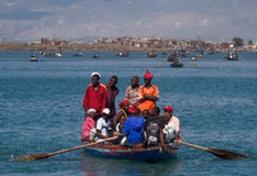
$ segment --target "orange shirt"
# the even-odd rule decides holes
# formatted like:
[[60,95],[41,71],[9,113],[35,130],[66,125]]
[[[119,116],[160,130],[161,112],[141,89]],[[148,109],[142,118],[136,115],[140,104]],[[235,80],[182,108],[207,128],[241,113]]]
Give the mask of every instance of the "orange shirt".
[[[145,95],[159,97],[159,90],[157,86],[156,85],[152,85],[152,86],[148,88],[143,86],[141,89],[141,94],[143,98]],[[145,101],[138,106],[138,108],[142,111],[146,109],[150,111],[156,106],[156,105],[155,101],[147,100]]]

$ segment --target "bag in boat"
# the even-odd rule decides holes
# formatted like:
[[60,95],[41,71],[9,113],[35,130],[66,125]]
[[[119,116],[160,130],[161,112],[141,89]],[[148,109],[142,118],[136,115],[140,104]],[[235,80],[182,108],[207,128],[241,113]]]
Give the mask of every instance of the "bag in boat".
[[159,123],[153,122],[149,122],[149,123],[146,128],[146,133],[147,145],[150,146],[154,146],[158,144],[159,132],[160,128],[158,124]]
[[169,123],[166,125],[165,126],[163,130],[164,138],[165,143],[170,143],[174,141],[176,139],[177,133],[175,125],[173,123]]

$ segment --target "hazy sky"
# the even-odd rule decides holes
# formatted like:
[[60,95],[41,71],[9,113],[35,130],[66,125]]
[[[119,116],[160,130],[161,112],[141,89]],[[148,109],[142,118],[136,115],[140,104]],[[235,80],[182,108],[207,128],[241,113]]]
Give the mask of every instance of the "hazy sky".
[[183,39],[193,39],[200,38],[204,40],[212,40],[216,41],[225,40],[230,40],[236,36],[242,37],[246,40],[251,39],[256,42],[257,36],[257,0],[0,0],[0,39],[5,40],[15,39],[18,40],[31,40],[38,39],[42,37],[50,37],[74,39],[80,39],[86,37],[115,37],[128,35],[129,36],[156,36]]

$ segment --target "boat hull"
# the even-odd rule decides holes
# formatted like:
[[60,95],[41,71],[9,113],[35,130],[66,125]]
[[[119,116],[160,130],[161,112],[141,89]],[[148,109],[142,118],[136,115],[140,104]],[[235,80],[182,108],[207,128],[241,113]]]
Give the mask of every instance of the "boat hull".
[[171,66],[170,67],[178,68],[182,68],[183,67],[183,63],[177,63],[179,64],[173,63],[169,65]]
[[156,161],[171,159],[176,157],[176,151],[179,149],[175,148],[174,148],[168,151],[170,152],[165,152],[159,147],[152,147],[147,149],[143,148],[136,148],[138,149],[128,148],[123,146],[105,145],[98,145],[93,147],[89,147],[84,150],[87,154],[103,158],[121,159],[124,160],[136,160],[150,162],[158,162]]

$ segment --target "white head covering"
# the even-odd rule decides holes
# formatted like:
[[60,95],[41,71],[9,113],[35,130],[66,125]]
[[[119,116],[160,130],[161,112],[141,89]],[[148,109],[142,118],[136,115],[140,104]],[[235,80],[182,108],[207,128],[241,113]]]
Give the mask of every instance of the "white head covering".
[[101,78],[101,74],[98,72],[92,72],[91,74],[91,78],[94,76],[99,76],[97,77]]
[[87,110],[87,114],[91,113],[92,112],[96,113],[96,110],[92,108],[91,108]]
[[110,109],[106,108],[104,108],[102,112],[103,113],[107,115],[111,114],[110,113]]

